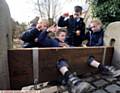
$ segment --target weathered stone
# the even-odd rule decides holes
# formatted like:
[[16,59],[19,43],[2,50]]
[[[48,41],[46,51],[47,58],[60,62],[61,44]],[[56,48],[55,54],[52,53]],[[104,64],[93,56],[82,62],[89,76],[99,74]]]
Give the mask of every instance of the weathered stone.
[[9,89],[10,85],[9,87],[9,75],[8,71],[9,73],[8,68],[8,59],[7,55],[8,49],[9,48],[12,46],[12,39],[11,24],[11,19],[9,10],[8,6],[5,1],[6,0],[0,0],[0,66],[1,64],[0,71],[0,80],[1,82],[2,80],[2,84],[0,81],[1,84],[0,85],[0,89]]
[[115,66],[120,68],[120,21],[116,22],[114,22],[108,25],[107,29],[106,29],[104,37],[105,45],[110,45],[111,40],[114,44],[114,52],[112,64]]
[[53,93],[57,92],[57,87],[55,86],[51,87],[50,87],[46,89],[47,88],[45,88],[41,90],[40,89],[40,93]]
[[90,85],[90,87],[89,91],[94,91],[96,88],[94,86]]
[[6,85],[7,87],[8,85],[7,81],[5,83],[5,80],[9,80],[8,79],[8,75],[7,77],[6,73],[1,73],[0,76],[0,90],[6,89]]
[[101,74],[97,74],[93,76],[95,77],[93,78],[97,79],[100,79],[101,78]]
[[107,83],[108,85],[108,82],[104,80],[100,79],[102,80],[98,80],[92,83],[97,87],[97,88],[105,86]]
[[106,78],[108,77],[104,78],[106,80],[110,82],[112,82],[118,79],[116,78]]
[[91,93],[108,93],[106,92],[105,91],[101,89],[102,90],[97,90]]
[[86,73],[81,75],[83,76],[81,77],[85,77],[84,78],[92,75],[92,73]]
[[120,81],[115,82],[119,85],[120,85]]
[[[82,78],[83,80],[87,78],[88,76],[88,82],[89,80],[92,82],[90,82],[90,86],[91,86],[88,92],[86,93],[120,93],[120,89],[119,91],[120,85],[120,81],[117,79],[120,77],[114,78],[106,78],[108,77],[105,78],[101,77],[96,73],[97,74],[92,74],[94,75],[89,74],[86,78]],[[67,90],[67,88],[63,86],[60,86],[55,89],[56,92],[65,93],[69,93]],[[43,83],[43,88],[41,88],[40,92],[42,89],[42,92],[44,88],[45,89],[44,92],[46,92],[47,91],[48,93],[48,89],[54,89],[49,87],[54,87],[52,86],[47,86],[47,82],[45,83]],[[30,88],[30,86],[29,86],[27,87],[22,88],[22,92],[27,91],[27,93]],[[94,78],[94,81],[91,81],[92,79],[90,78],[96,77],[98,77],[96,76],[100,77],[100,80],[98,80],[98,78]],[[108,89],[112,89],[113,91],[114,92],[110,92],[108,91],[112,91]]]
[[95,80],[93,77],[87,77],[89,78],[85,78],[84,81],[91,82]]
[[108,92],[113,93],[117,93],[115,92],[120,91],[120,86],[116,85],[117,84],[113,84],[111,85],[110,85],[105,88]]

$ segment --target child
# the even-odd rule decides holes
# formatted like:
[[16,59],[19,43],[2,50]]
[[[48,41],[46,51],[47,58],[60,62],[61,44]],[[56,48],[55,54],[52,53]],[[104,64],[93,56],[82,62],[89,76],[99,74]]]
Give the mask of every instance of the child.
[[[66,34],[67,34],[66,30],[64,29],[58,29],[57,27],[53,26],[52,26],[49,28],[45,31],[44,31],[39,35],[38,42],[40,44],[44,47],[69,47],[69,45],[65,43]],[[52,38],[48,36],[48,33],[51,32],[55,33],[55,38]]]
[[39,21],[37,25],[36,26],[36,27],[26,30],[28,31],[23,32],[21,38],[24,42],[24,43],[23,47],[26,48],[38,47],[42,47],[41,46],[38,42],[37,44],[37,39],[41,32],[42,31],[47,29],[49,24],[47,20],[43,19],[44,20]]
[[67,13],[61,16],[60,17],[58,21],[58,26],[61,27],[67,27],[68,34],[67,35],[66,41],[67,41],[69,45],[74,46],[81,46],[81,44],[85,36],[85,24],[83,20],[85,19],[81,18],[82,11],[82,7],[80,6],[75,6],[74,9],[74,15],[70,15],[70,17],[68,13]]
[[103,42],[104,32],[102,28],[102,24],[101,21],[96,19],[97,20],[92,20],[89,26],[88,32],[86,34],[85,38],[88,42],[87,41],[87,46],[103,46]]

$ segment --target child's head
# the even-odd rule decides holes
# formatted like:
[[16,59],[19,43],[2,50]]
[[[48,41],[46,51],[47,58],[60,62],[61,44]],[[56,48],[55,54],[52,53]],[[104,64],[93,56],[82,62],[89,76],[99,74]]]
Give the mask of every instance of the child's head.
[[73,14],[77,17],[79,17],[82,13],[82,7],[78,5],[74,7],[74,10],[75,14]]
[[40,20],[39,19],[37,26],[35,26],[39,29],[37,30],[46,30],[48,28],[49,24],[48,20],[44,19]]
[[60,40],[62,42],[64,42],[67,34],[67,31],[65,29],[61,28],[57,30],[59,31],[56,32],[56,38]]
[[102,27],[102,22],[100,20],[96,19],[91,21],[89,27],[90,25],[91,30],[94,32],[100,31]]

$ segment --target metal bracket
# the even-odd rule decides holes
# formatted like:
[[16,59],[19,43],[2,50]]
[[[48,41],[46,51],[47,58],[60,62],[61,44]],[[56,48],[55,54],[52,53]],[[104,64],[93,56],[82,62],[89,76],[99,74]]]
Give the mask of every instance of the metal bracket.
[[34,84],[34,88],[37,89],[37,86],[36,85],[38,84],[39,76],[39,52],[38,48],[34,48],[32,49],[33,63],[33,70]]

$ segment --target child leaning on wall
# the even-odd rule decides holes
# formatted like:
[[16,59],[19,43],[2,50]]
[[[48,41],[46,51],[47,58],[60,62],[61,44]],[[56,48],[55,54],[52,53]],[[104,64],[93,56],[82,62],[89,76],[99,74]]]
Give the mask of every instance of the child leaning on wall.
[[85,36],[85,40],[88,42],[85,44],[82,45],[85,46],[85,45],[88,46],[103,46],[104,42],[103,41],[104,36],[104,32],[102,27],[103,25],[101,21],[97,19],[95,19],[91,21],[89,25],[89,28],[87,29],[88,31]]

